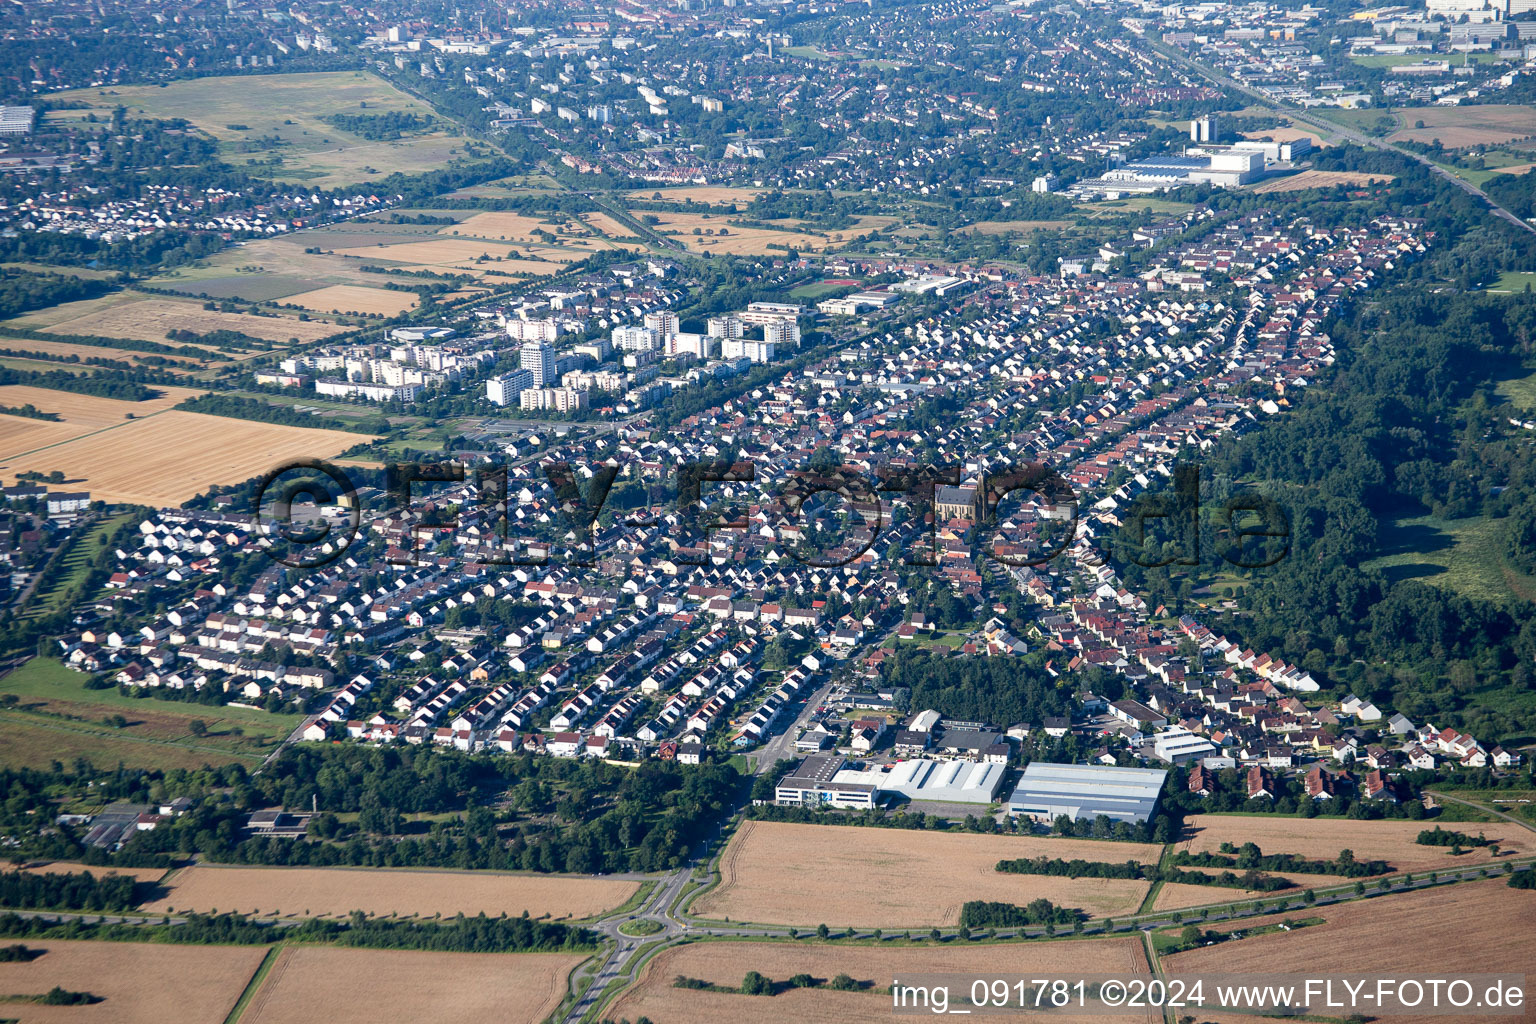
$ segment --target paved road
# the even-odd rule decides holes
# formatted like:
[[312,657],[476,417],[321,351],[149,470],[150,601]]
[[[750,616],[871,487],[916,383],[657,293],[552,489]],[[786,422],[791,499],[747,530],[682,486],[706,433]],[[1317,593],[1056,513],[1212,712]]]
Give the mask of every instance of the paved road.
[[1469,194],[1481,199],[1496,216],[1532,234],[1536,234],[1536,226],[1523,220],[1496,202],[1478,187],[1448,171],[1425,156],[1396,146],[1383,139],[1374,138],[1310,113],[1305,109],[1281,102],[1260,90],[1249,87],[1189,57],[1176,48],[1165,46],[1145,36],[1141,36],[1144,42],[1159,52],[1177,61],[1211,81],[1238,91],[1262,105],[1282,112],[1299,121],[1362,146],[1395,153],[1419,163]]

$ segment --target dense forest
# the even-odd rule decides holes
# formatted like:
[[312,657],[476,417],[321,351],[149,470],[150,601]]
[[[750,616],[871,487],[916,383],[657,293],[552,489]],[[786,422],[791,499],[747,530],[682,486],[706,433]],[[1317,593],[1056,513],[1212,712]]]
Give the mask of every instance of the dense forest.
[[[1494,589],[1465,592],[1366,565],[1396,543],[1430,562],[1445,542],[1432,532],[1403,535],[1397,523],[1428,514],[1447,526],[1491,519],[1517,572],[1529,566],[1526,553],[1536,549],[1536,464],[1530,457],[1530,433],[1510,425],[1494,391],[1504,378],[1518,374],[1536,345],[1536,296],[1439,295],[1421,286],[1400,288],[1332,325],[1342,357],[1331,379],[1301,396],[1294,411],[1220,447],[1205,467],[1207,498],[1249,485],[1275,498],[1290,513],[1292,553],[1273,568],[1246,572],[1242,608],[1206,620],[1212,628],[1301,665],[1324,679],[1419,720],[1459,725],[1491,743],[1536,734],[1536,616],[1528,583],[1509,577],[1508,595]],[[1140,592],[1177,610],[1187,607],[1195,580],[1126,563],[1123,574]]]
[[886,659],[881,666],[881,679],[886,685],[909,690],[909,707],[938,709],[946,718],[1006,725],[1023,722],[1038,724],[1045,717],[1066,714],[1071,696],[1045,671],[1043,658],[1037,654],[1006,658],[960,658],[903,649]]
[[[208,802],[166,827],[138,834],[126,849],[130,856],[201,853],[213,860],[249,864],[397,866],[429,866],[574,872],[663,870],[684,864],[690,850],[730,808],[742,781],[731,765],[685,766],[650,760],[633,769],[593,762],[543,757],[473,756],[430,748],[385,749],[339,746],[291,747],[261,775],[242,780],[229,803]],[[309,807],[325,812],[311,820],[309,841],[246,839],[241,834],[248,807]],[[460,812],[429,824],[407,820],[410,815]],[[336,814],[357,812],[356,824],[340,822]]]
[[50,273],[38,273],[18,268],[0,268],[0,318],[8,318],[26,311],[97,296],[111,290],[114,286],[110,281]]

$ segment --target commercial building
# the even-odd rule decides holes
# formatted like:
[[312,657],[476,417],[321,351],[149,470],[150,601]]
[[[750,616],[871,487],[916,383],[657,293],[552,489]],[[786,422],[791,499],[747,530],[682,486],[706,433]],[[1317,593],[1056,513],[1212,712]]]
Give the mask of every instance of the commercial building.
[[1063,815],[1075,820],[1092,820],[1102,815],[1116,821],[1144,823],[1154,814],[1168,772],[1161,770],[1036,762],[1028,766],[1008,801],[1009,813],[1048,823]]
[[882,792],[898,794],[912,801],[958,804],[989,804],[995,799],[1004,781],[1006,768],[1004,764],[916,759],[895,764],[888,772],[880,773],[842,771],[837,774],[836,781],[871,783]]
[[32,133],[35,117],[35,110],[30,106],[0,106],[0,136],[9,136],[26,135]]
[[1217,747],[1207,739],[1181,727],[1173,726],[1153,737],[1153,752],[1159,759],[1171,764],[1179,764],[1186,763],[1217,754]]
[[1192,120],[1190,126],[1190,141],[1198,143],[1215,142],[1219,135],[1219,125],[1218,118],[1213,115],[1207,115]]
[[846,759],[836,754],[807,756],[794,771],[780,779],[775,789],[775,803],[781,806],[868,808],[875,806],[878,788],[871,784],[859,782],[839,782],[836,778],[842,771]]

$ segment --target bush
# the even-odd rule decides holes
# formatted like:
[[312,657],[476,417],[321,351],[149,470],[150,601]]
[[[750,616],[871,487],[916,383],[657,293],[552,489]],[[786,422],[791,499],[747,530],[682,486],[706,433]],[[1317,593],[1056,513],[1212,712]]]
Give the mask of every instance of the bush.
[[747,972],[743,980],[740,990],[743,994],[752,995],[773,995],[773,985],[770,979],[756,971],[752,970]]

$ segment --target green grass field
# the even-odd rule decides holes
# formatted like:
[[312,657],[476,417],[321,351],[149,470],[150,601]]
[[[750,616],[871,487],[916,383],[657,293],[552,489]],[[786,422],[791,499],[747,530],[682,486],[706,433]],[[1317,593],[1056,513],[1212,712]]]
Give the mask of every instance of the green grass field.
[[820,281],[798,286],[789,292],[790,298],[801,299],[820,299],[829,295],[857,290],[850,286],[839,284],[834,284],[824,281]]
[[1327,120],[1348,128],[1376,135],[1386,135],[1404,126],[1402,120],[1396,113],[1378,108],[1347,109],[1341,108],[1323,108],[1319,107],[1310,112]]
[[[1517,409],[1536,411],[1536,366],[1527,365],[1523,368],[1528,371],[1527,375],[1513,378],[1500,382],[1496,389],[1496,394]],[[1535,279],[1536,275],[1528,275]]]
[[1364,564],[1383,572],[1392,580],[1418,578],[1429,584],[1448,588],[1466,596],[1493,599],[1517,597],[1536,600],[1536,578],[1514,572],[1503,553],[1502,523],[1482,516],[1448,521],[1428,515],[1398,520],[1383,530],[1383,555]]
[[[89,676],[73,671],[55,658],[36,658],[0,679],[0,695],[15,695],[19,700],[15,706],[0,710],[0,765],[39,765],[83,755],[100,765],[122,762],[142,767],[191,767],[240,761],[249,764],[258,762],[302,721],[301,716],[247,709],[124,696],[114,688],[91,690],[84,687]],[[191,732],[193,720],[202,720],[207,730],[200,737]],[[121,727],[103,721],[119,715],[125,720]]]
[[132,514],[123,514],[102,520],[71,539],[70,544],[55,575],[33,595],[22,615],[27,620],[58,610],[72,589],[82,584],[90,571],[93,559],[100,552],[102,540],[128,519],[132,518]]
[[[453,131],[433,131],[391,142],[371,141],[328,125],[322,118],[339,113],[373,114],[398,111],[432,116],[432,109],[369,72],[351,71],[282,75],[210,77],[171,83],[167,86],[123,86],[69,91],[58,95],[59,100],[88,103],[99,116],[122,104],[131,115],[185,119],[217,141],[225,158],[235,164],[264,161],[275,153],[284,161],[276,168],[252,168],[277,178],[321,186],[366,182],[396,172],[419,173],[440,167],[463,153],[465,139]],[[87,112],[66,111],[74,118]]]
[[1534,290],[1536,290],[1536,272],[1525,272],[1509,271],[1501,274],[1497,282],[1489,286],[1488,292],[1523,293],[1529,285]]

